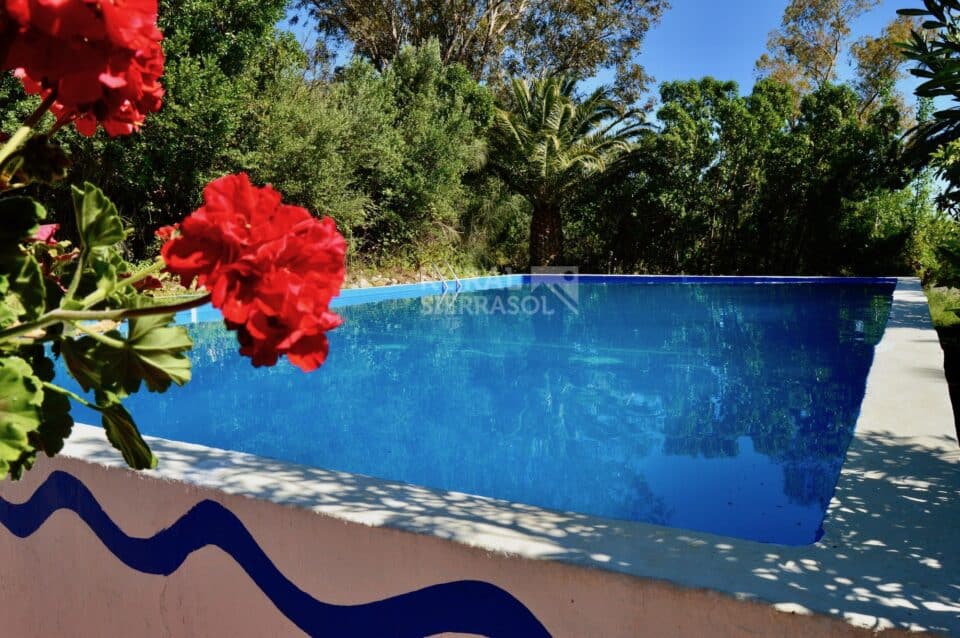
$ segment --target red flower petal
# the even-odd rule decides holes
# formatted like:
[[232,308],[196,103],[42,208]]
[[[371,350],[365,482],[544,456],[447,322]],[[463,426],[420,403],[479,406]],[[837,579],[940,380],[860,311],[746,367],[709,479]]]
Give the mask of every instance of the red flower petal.
[[164,57],[160,44],[163,36],[156,26],[157,0],[94,1],[90,0],[1,0],[13,24],[9,42],[5,58],[0,61],[0,69],[16,69],[28,93],[48,96],[56,89],[56,102],[50,110],[62,120],[75,120],[81,134],[92,135],[99,123],[110,136],[130,134],[141,127],[147,114],[160,108],[164,91],[158,79],[163,75]]
[[329,347],[325,333],[341,325],[341,318],[329,310],[329,303],[339,292],[345,276],[346,243],[332,219],[316,220],[305,209],[282,204],[280,195],[270,186],[259,188],[253,186],[245,174],[227,176],[210,183],[204,190],[204,205],[185,219],[176,235],[170,231],[161,252],[168,270],[188,285],[195,280],[210,292],[213,305],[221,310],[228,327],[237,332],[242,354],[251,358],[254,366],[273,365],[284,354],[295,365],[306,371],[313,370],[325,361]]
[[38,230],[32,238],[32,242],[43,243],[50,245],[56,245],[57,241],[54,237],[60,226],[59,224],[47,224],[43,225],[40,225]]
[[160,227],[155,231],[155,235],[160,241],[166,242],[173,238],[179,231],[180,224],[174,224]]

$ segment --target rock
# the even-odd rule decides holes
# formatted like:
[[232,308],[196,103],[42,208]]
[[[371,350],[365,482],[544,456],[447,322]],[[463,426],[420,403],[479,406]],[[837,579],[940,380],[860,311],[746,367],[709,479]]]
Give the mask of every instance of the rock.
[[360,288],[368,288],[372,287],[371,283],[365,278],[361,278],[358,284],[359,289]]

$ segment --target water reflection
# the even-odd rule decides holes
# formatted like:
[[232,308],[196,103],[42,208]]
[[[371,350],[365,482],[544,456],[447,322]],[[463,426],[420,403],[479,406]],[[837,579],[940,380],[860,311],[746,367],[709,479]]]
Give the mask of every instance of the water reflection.
[[[146,394],[131,401],[145,433],[428,486],[610,517],[653,522],[770,542],[805,544],[815,540],[838,477],[863,395],[866,375],[889,312],[891,287],[831,285],[657,285],[581,285],[576,312],[543,289],[465,293],[438,306],[436,298],[389,301],[342,308],[347,323],[333,335],[330,360],[320,372],[307,376],[286,365],[257,371],[236,354],[232,336],[211,323],[196,327],[195,381],[167,397]],[[509,313],[511,295],[542,297],[536,313]]]

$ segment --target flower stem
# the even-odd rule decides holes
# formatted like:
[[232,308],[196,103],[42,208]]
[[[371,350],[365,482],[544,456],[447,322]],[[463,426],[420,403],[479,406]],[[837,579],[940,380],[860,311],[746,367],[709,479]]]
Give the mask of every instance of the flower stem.
[[[129,286],[138,283],[163,270],[165,264],[161,259],[157,259],[152,265],[117,283],[117,287]],[[85,310],[88,309],[106,299],[107,293],[100,288],[83,299],[80,303]],[[77,280],[78,274],[75,274],[75,278],[71,285],[67,297],[71,299],[76,291],[74,283],[80,284]]]
[[66,294],[65,299],[69,300],[73,300],[75,296],[82,279],[83,271],[85,267],[85,251],[80,251],[76,263],[76,267],[70,285]]
[[17,130],[0,150],[0,169],[4,166],[9,158],[23,145],[30,136],[33,130],[31,127],[23,126]]
[[58,118],[47,133],[47,137],[51,137],[59,131],[60,129],[76,120],[77,118],[77,113],[72,115]]
[[55,88],[41,103],[38,107],[24,122],[24,127],[31,128],[35,128],[44,114],[52,107],[56,100],[57,96],[57,92]]
[[97,341],[109,347],[117,349],[121,349],[125,347],[125,345],[123,341],[108,337],[93,330],[88,329],[79,322],[70,322],[76,329]]
[[57,323],[83,321],[113,321],[118,322],[132,318],[165,314],[172,314],[202,306],[210,302],[210,294],[205,294],[176,304],[151,306],[152,307],[99,311],[58,309],[47,313],[35,321],[14,326],[0,332],[0,342],[12,339]]
[[34,112],[25,120],[23,124],[6,143],[0,150],[0,167],[2,167],[6,162],[29,138],[33,130],[43,116],[56,101],[56,91],[52,91],[42,102]]
[[43,388],[65,396],[84,406],[97,411],[101,411],[101,408],[85,399],[79,395],[73,392],[49,382],[43,382]]

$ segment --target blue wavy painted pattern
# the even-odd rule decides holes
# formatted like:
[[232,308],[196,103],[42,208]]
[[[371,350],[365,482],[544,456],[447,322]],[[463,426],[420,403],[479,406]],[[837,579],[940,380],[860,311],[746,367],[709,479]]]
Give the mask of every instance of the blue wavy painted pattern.
[[65,509],[75,512],[115,556],[130,568],[147,574],[168,575],[174,573],[192,552],[209,545],[216,546],[231,556],[284,615],[309,635],[366,638],[419,638],[445,632],[467,633],[494,638],[538,638],[550,635],[532,613],[512,595],[493,584],[477,581],[463,581],[440,584],[379,601],[350,606],[329,604],[317,600],[296,586],[279,571],[238,518],[219,503],[208,500],[200,502],[174,524],[149,538],[133,538],[124,533],[105,512],[88,488],[80,480],[67,473],[55,470],[24,504],[11,504],[0,497],[0,522],[12,533],[21,538],[30,537],[56,510]]

